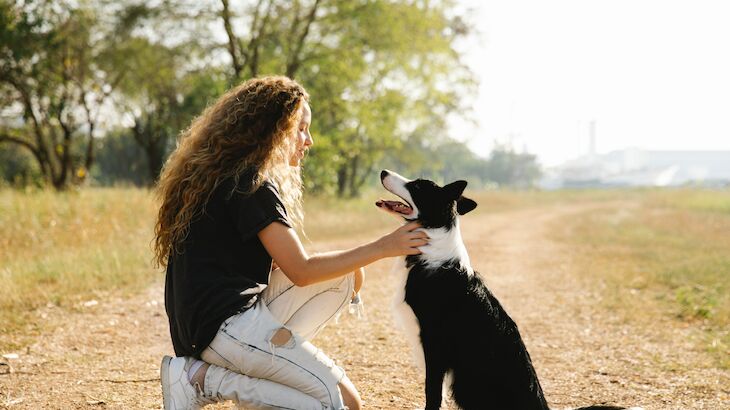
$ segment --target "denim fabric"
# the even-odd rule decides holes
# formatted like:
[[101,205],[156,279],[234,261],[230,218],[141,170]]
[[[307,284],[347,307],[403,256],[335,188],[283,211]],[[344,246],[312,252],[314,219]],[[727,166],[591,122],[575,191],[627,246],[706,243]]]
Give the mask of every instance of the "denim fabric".
[[[345,376],[345,371],[307,340],[313,337],[349,303],[355,281],[352,274],[332,280],[304,287],[296,287],[278,270],[272,273],[269,285],[253,307],[226,320],[221,326],[214,339],[201,355],[203,361],[226,369],[209,368],[205,383],[206,395],[233,400],[256,408],[343,409],[344,405],[337,385]],[[278,346],[271,342],[272,336],[282,328],[291,330],[292,338]]]

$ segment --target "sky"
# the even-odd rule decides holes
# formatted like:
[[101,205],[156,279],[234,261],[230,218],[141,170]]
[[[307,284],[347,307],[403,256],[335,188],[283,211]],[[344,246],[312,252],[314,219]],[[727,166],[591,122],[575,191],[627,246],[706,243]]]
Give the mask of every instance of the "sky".
[[730,150],[730,0],[688,0],[533,0],[462,0],[460,4],[475,9],[469,14],[477,30],[476,34],[461,46],[466,54],[465,59],[481,82],[473,103],[474,125],[455,120],[452,129],[453,136],[468,143],[475,152],[486,157],[496,142],[510,143],[517,149],[536,154],[541,164],[551,166],[579,156],[589,150],[589,123],[595,120],[596,152],[601,153],[630,147],[652,150]]

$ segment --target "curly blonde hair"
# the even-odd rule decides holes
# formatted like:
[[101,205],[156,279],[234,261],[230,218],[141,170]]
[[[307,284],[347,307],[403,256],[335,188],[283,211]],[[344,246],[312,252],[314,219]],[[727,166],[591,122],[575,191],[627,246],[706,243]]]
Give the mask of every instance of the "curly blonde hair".
[[176,148],[167,161],[162,171],[156,190],[161,202],[155,229],[154,250],[154,261],[157,266],[167,266],[169,256],[173,251],[180,252],[180,246],[188,234],[191,223],[196,216],[203,212],[206,204],[217,187],[228,178],[234,178],[234,187],[238,186],[239,179],[246,171],[255,170],[252,182],[243,186],[250,186],[250,190],[244,194],[254,193],[266,179],[276,185],[292,222],[299,227],[303,219],[301,202],[302,185],[299,167],[291,167],[289,163],[295,142],[292,137],[301,119],[301,106],[310,98],[304,88],[294,80],[281,76],[250,79],[228,91],[193,121],[188,129],[182,132]]

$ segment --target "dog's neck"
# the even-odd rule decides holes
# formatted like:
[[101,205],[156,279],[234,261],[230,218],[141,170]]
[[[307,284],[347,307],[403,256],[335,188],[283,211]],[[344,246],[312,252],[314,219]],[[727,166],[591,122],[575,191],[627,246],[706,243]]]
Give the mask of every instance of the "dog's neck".
[[460,231],[458,217],[451,228],[441,228],[421,229],[429,235],[429,244],[418,248],[422,253],[417,257],[421,260],[425,262],[427,266],[432,268],[440,266],[449,261],[454,261],[470,273],[474,272],[471,267],[470,260],[462,239]]

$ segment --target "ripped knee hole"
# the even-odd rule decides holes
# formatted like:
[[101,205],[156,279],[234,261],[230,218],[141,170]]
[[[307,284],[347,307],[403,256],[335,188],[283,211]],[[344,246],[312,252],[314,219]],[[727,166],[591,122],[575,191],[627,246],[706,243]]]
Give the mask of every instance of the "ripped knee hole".
[[282,327],[275,332],[272,336],[270,342],[275,346],[279,347],[287,345],[291,340],[293,336],[291,331],[289,329]]

